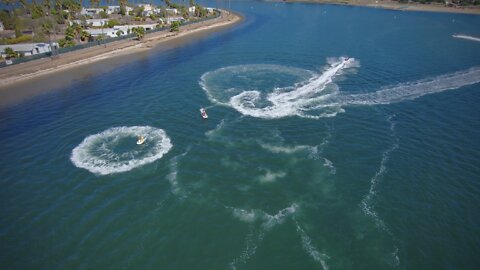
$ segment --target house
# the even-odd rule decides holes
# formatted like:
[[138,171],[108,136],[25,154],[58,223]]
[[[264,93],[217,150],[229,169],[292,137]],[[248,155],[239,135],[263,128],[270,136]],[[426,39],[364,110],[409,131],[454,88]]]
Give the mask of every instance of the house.
[[206,9],[208,13],[213,13],[214,12],[214,8],[208,7]]
[[126,35],[130,33],[132,33],[132,28],[142,27],[147,31],[155,29],[157,26],[157,24],[145,24],[141,25],[119,25],[112,27],[114,28],[94,29],[90,29],[84,30],[94,37],[103,36],[113,37],[117,37],[117,33],[118,31],[122,31],[121,36]]
[[113,29],[115,30],[115,34],[118,31],[123,31],[124,34],[122,35],[125,35],[130,32],[132,28],[142,27],[147,31],[152,30],[156,28],[158,24],[144,24],[140,25],[122,25],[114,26]]
[[154,7],[150,4],[139,4],[136,6],[144,8],[143,9],[143,15],[145,16],[149,16],[153,14],[154,14]]
[[4,27],[3,23],[0,21],[0,31],[4,31],[5,30]]
[[[7,56],[5,52],[6,47],[7,48],[11,48],[16,52],[20,53],[24,56],[29,56],[38,54],[51,52],[51,48],[50,44],[46,43],[29,43],[27,44],[18,44],[4,45],[0,45],[0,53],[3,58]],[[58,43],[52,43],[52,47],[55,48],[59,48],[59,47]]]
[[171,24],[172,22],[176,22],[176,21],[180,22],[184,22],[186,20],[183,17],[179,16],[175,17],[170,17],[166,18],[166,22],[167,24]]
[[88,19],[84,21],[80,20],[74,20],[70,21],[70,25],[72,25],[74,23],[81,25],[85,24],[85,26],[100,27],[107,25],[109,20],[107,19]]
[[178,10],[175,8],[168,8],[167,7],[166,12],[170,14],[174,14],[176,15],[178,14]]
[[103,11],[105,11],[101,8],[82,8],[81,12],[79,13],[82,15],[94,16],[94,15],[98,14]]
[[114,30],[114,28],[105,28],[103,29],[88,29],[84,31],[88,32],[91,36],[95,37],[102,36],[114,37],[118,36],[116,34],[117,31]]
[[188,7],[188,12],[191,13],[195,13],[196,7],[194,6],[190,6],[192,7]]
[[118,14],[120,11],[120,6],[107,6],[106,13],[109,14]]

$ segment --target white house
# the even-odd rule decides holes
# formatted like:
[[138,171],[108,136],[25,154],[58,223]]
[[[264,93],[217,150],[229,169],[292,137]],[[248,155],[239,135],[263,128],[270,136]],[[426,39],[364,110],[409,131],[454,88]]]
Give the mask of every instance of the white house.
[[[109,20],[107,19],[87,19],[86,21],[85,19],[86,26],[101,27],[107,25],[107,24]],[[70,21],[70,25],[74,24],[72,23],[76,23],[80,25],[81,25],[84,23],[80,20],[74,20]]]
[[103,29],[90,29],[84,30],[87,32],[92,36],[94,37],[103,36],[115,37],[117,36],[116,33],[117,31],[114,30],[114,28],[105,28]]
[[170,17],[166,18],[166,22],[167,24],[171,24],[173,22],[177,22],[175,21],[182,22],[186,20],[183,17],[179,16],[175,17]]
[[[12,48],[14,51],[24,55],[25,56],[29,56],[44,53],[51,52],[51,48],[50,44],[46,43],[29,43],[27,44],[18,44],[4,45],[0,45],[0,53],[3,58],[7,56],[5,52],[6,47],[7,48]],[[58,48],[59,47],[58,43],[52,43],[52,47],[54,48]]]
[[120,6],[107,6],[106,13],[109,14],[118,14],[120,11]]
[[195,13],[196,7],[194,6],[190,6],[192,7],[188,7],[188,12],[191,13]]
[[206,9],[208,13],[213,13],[214,12],[214,8],[208,7]]
[[98,14],[102,11],[104,10],[101,8],[82,8],[81,12],[79,13],[82,15],[87,15],[92,16]]
[[144,24],[140,25],[122,25],[114,26],[115,33],[118,31],[123,31],[124,35],[126,35],[129,31],[127,30],[130,30],[130,33],[132,28],[143,27],[146,31],[155,29],[157,25],[158,24]]
[[178,14],[178,10],[175,8],[167,8],[166,11],[168,13],[177,15]]
[[132,33],[132,28],[143,27],[146,31],[155,29],[157,25],[158,24],[145,24],[141,25],[118,25],[113,27],[113,28],[95,29],[88,29],[84,31],[86,31],[94,37],[100,36],[117,37],[117,33],[118,31],[122,31],[121,36],[126,35],[130,33]]
[[3,23],[0,21],[0,31],[4,31],[5,30],[4,27]]

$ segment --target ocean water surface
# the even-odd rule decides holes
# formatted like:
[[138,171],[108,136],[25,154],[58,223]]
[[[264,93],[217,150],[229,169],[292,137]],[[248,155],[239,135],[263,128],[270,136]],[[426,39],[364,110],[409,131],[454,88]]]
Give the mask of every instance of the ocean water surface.
[[[99,74],[88,77],[0,111],[0,269],[476,269],[480,263],[480,96],[480,42],[451,35],[480,36],[480,17],[471,15],[392,11],[359,7],[243,1],[232,3],[232,9],[243,14],[246,20],[234,27],[167,50],[153,50],[148,56]],[[138,134],[148,138],[143,145],[136,145]],[[199,111],[204,106],[210,117],[202,120]]]

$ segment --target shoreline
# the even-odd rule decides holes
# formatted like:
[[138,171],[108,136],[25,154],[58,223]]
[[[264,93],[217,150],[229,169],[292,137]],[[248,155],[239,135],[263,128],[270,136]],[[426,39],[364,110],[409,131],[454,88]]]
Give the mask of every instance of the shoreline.
[[[217,18],[206,21],[183,26],[180,27],[180,31],[176,33],[172,33],[167,30],[146,35],[142,41],[134,40],[122,40],[109,43],[104,46],[96,46],[62,54],[58,57],[54,59],[47,57],[2,68],[0,76],[0,96],[3,101],[6,92],[13,92],[8,90],[18,84],[25,83],[37,78],[46,77],[51,74],[70,70],[103,60],[149,51],[161,44],[173,41],[177,41],[196,34],[200,34],[222,29],[226,27],[232,26],[242,21],[243,17],[237,13],[221,10],[221,15]],[[5,104],[2,100],[0,107]],[[17,93],[9,93],[14,95]],[[28,96],[32,96],[31,92]]]
[[381,0],[376,1],[374,0],[266,0],[274,2],[295,3],[302,3],[325,4],[337,5],[352,6],[358,6],[374,8],[379,8],[388,10],[405,11],[421,11],[428,12],[451,13],[465,14],[480,15],[480,7],[462,7],[458,8],[452,7],[447,7],[443,5],[439,4],[428,4],[406,3],[405,4],[394,1],[388,0],[385,1]]

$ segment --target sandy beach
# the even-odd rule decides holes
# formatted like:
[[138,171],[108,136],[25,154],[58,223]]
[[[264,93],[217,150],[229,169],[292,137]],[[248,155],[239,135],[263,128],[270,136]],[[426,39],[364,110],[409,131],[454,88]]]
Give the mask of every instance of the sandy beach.
[[385,0],[283,0],[278,0],[281,2],[293,3],[296,2],[308,3],[331,4],[360,6],[362,6],[394,10],[407,11],[415,11],[438,12],[454,13],[473,14],[480,14],[480,7],[446,7],[445,5],[437,3],[426,4],[410,3],[400,3],[395,1]]
[[[1,69],[0,80],[0,107],[17,102],[38,93],[42,93],[48,88],[52,88],[57,85],[76,79],[80,76],[85,76],[84,67],[93,67],[91,63],[107,60],[112,61],[113,65],[123,64],[137,54],[148,51],[161,44],[168,46],[174,46],[185,42],[191,37],[202,35],[234,25],[243,19],[240,15],[223,10],[220,17],[210,20],[180,27],[179,33],[172,33],[167,30],[146,35],[143,40],[123,40],[109,43],[104,46],[96,46],[62,54],[54,59],[48,57],[6,67]],[[69,73],[64,80],[60,79],[53,82],[50,75],[54,73],[68,73],[64,71]],[[45,87],[32,87],[32,85],[40,85],[39,81],[46,85]],[[116,59],[122,56],[122,60]],[[74,68],[76,72],[71,72]]]

